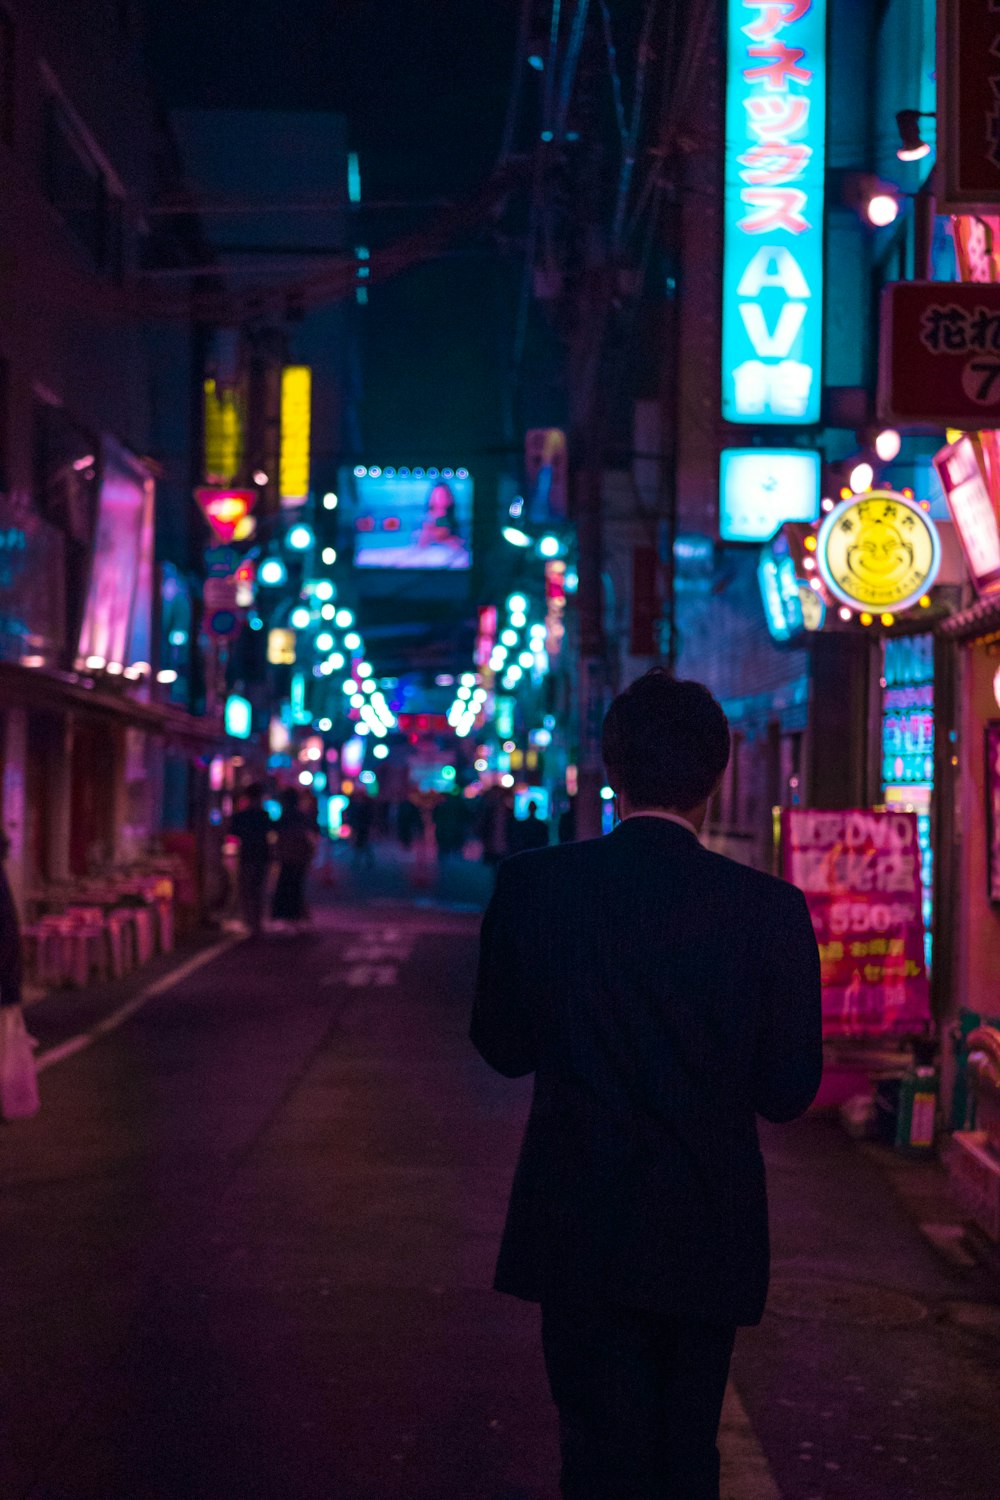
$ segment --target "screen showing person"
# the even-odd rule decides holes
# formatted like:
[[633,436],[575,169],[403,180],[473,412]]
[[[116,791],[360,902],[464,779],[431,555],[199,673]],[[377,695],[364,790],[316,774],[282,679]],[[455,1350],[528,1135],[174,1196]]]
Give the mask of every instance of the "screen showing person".
[[355,566],[365,568],[467,570],[471,564],[471,530],[474,481],[462,471],[387,476],[382,470],[376,476],[370,472],[355,479],[357,496]]

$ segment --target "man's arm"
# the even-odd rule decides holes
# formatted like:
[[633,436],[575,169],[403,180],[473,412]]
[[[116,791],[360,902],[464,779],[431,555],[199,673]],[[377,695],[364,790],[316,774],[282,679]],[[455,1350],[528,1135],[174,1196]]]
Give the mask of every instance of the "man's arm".
[[817,1093],[822,1075],[822,1048],[820,962],[814,931],[804,896],[796,887],[784,886],[776,902],[763,957],[764,973],[761,994],[762,1011],[754,1070],[754,1110],[774,1123],[789,1122],[805,1112]]
[[508,869],[502,866],[498,869],[497,883],[482,923],[475,999],[470,1030],[473,1045],[490,1066],[506,1077],[519,1077],[534,1071],[536,1064],[536,1040],[533,1022],[527,1003],[527,985],[517,948],[516,914]]

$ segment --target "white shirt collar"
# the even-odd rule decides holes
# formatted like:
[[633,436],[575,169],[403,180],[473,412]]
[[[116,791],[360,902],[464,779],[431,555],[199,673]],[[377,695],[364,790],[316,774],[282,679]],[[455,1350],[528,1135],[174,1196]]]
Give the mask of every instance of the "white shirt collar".
[[692,823],[682,815],[663,810],[649,809],[651,810],[642,810],[631,813],[620,821],[624,822],[638,817],[647,817],[660,819],[673,822],[687,829],[698,837],[698,831]]

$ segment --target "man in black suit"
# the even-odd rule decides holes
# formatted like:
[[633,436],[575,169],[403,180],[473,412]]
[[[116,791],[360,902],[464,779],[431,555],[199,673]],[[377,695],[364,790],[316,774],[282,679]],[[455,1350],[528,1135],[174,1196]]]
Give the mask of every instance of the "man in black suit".
[[812,1103],[822,1074],[819,959],[807,906],[799,889],[703,849],[697,835],[730,756],[729,724],[709,690],[656,668],[615,699],[604,721],[602,750],[623,821],[608,837],[519,854],[503,864],[483,925],[471,1039],[488,1064],[508,1078],[535,1072],[533,1101],[514,1182],[495,1280],[495,1288],[541,1304],[543,1352],[560,1423],[564,1500],[719,1500],[717,1432],[736,1328],[762,1318],[769,1274],[767,1204],[755,1116],[790,1122]]

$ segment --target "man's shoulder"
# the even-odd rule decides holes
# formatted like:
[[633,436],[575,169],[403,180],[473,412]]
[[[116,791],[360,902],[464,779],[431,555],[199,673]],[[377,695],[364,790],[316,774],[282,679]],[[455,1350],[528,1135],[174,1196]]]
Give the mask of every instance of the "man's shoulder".
[[520,851],[506,857],[499,867],[505,883],[516,885],[528,881],[566,878],[576,871],[581,870],[600,858],[602,847],[606,842],[602,837],[570,843],[549,845]]
[[779,876],[760,870],[712,850],[703,849],[704,867],[710,879],[729,887],[742,898],[755,903],[766,904],[795,904],[802,898],[799,889]]

